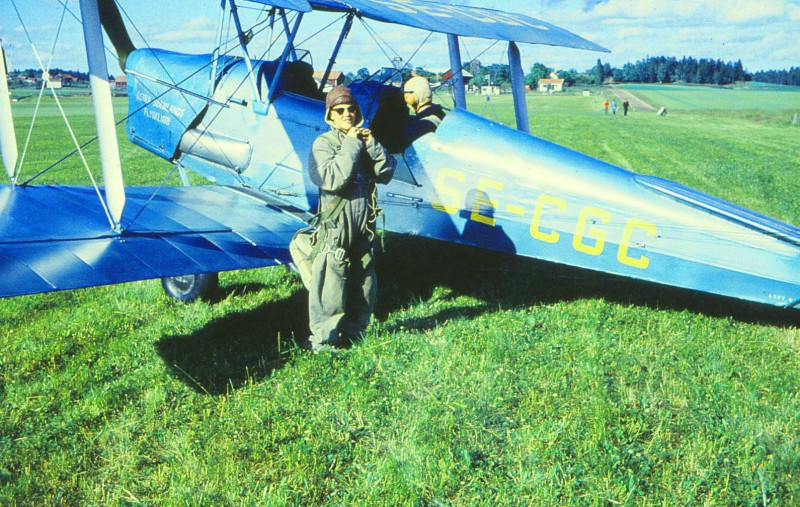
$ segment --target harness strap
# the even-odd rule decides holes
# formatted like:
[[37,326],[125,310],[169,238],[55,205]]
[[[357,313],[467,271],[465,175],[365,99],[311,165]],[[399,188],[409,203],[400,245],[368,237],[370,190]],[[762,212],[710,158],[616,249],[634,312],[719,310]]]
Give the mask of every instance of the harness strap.
[[[314,259],[323,251],[334,251],[326,243],[327,230],[329,226],[333,225],[342,211],[346,203],[345,199],[337,194],[329,205],[328,209],[315,215],[310,221],[307,230],[317,227],[314,236],[314,246],[311,253],[311,258]],[[344,250],[340,248],[341,252],[335,251],[337,258],[344,256]]]

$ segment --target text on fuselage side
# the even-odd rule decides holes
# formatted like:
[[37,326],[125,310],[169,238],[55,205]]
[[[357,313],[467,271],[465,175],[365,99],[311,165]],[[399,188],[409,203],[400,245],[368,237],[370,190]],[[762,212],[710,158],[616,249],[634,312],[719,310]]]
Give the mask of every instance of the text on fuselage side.
[[137,100],[147,105],[142,110],[144,116],[165,125],[170,125],[172,115],[180,120],[185,116],[185,108],[181,107],[158,98],[154,98],[147,93],[137,92],[136,95]]
[[[438,173],[434,185],[435,191],[441,200],[431,203],[434,209],[453,215],[458,214],[461,209],[460,204],[465,201],[463,189],[473,187],[481,196],[491,191],[501,192],[505,189],[503,182],[478,176],[477,186],[467,187],[467,177],[464,172],[456,169],[442,168]],[[572,246],[576,251],[593,256],[600,256],[604,251],[608,232],[596,224],[611,224],[613,214],[606,210],[590,205],[581,208],[577,216],[573,237]],[[653,223],[634,218],[626,218],[616,257],[621,264],[645,270],[650,265],[650,260],[645,254],[635,258],[629,254],[634,235],[643,233],[650,237],[657,237],[657,227]],[[530,225],[530,236],[536,240],[552,244],[559,242],[561,236],[557,230],[544,228],[542,220],[546,210],[567,210],[568,200],[542,192],[535,200]],[[500,205],[498,200],[481,197],[474,199],[469,220],[494,227],[497,222],[492,213],[484,213],[485,210],[497,210]],[[519,216],[526,216],[527,210],[518,204],[506,204],[504,209],[508,213]]]

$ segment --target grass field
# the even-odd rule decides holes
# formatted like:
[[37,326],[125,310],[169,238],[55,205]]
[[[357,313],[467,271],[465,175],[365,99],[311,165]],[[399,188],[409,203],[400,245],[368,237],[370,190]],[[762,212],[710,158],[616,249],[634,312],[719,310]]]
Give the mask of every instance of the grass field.
[[800,90],[792,87],[771,87],[761,86],[757,83],[747,89],[741,88],[675,85],[631,84],[622,85],[623,89],[630,91],[655,107],[665,106],[669,110],[753,110],[772,111],[791,110],[795,112],[800,111]]
[[[157,281],[0,300],[0,505],[7,506],[523,506],[800,506],[800,339],[798,315],[712,297],[423,240],[391,236],[381,261],[378,316],[364,341],[337,355],[303,353],[294,342],[306,334],[305,294],[297,276],[282,267],[221,274],[221,289],[212,301],[181,306],[164,296]],[[793,127],[783,97],[764,109],[706,111],[694,106],[662,117],[636,112],[627,117],[603,115],[600,97],[530,95],[529,100],[533,133],[629,169],[673,179],[799,225],[800,128]],[[122,141],[127,182],[157,182],[170,167]],[[54,141],[64,129],[56,116],[40,119],[45,138],[31,157],[31,168],[69,152],[70,144]],[[507,96],[472,99],[470,107],[490,118],[513,124]],[[92,135],[86,99],[73,98],[64,105],[78,114],[73,123],[83,141]],[[75,177],[60,167],[47,181],[84,181],[78,163]]]

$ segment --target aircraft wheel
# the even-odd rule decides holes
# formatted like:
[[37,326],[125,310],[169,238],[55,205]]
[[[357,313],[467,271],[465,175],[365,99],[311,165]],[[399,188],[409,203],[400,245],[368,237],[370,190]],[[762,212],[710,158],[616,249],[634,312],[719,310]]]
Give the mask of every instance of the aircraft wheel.
[[190,303],[198,299],[206,299],[218,286],[218,273],[206,273],[162,278],[162,286],[167,295],[183,303]]

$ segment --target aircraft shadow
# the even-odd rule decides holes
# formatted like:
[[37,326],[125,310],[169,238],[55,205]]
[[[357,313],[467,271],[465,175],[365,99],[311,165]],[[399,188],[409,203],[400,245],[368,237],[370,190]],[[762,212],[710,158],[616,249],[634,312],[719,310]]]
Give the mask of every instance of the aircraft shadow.
[[[471,301],[463,306],[448,307],[425,317],[415,317],[396,322],[387,329],[429,330],[448,320],[474,318],[497,309],[525,308],[534,305],[599,298],[615,303],[664,310],[685,311],[715,317],[728,317],[744,322],[795,328],[800,322],[800,313],[599,273],[429,239],[387,234],[387,251],[380,255],[378,263],[379,293],[376,317],[381,321],[406,307],[429,301],[439,292],[439,299],[453,299],[462,295],[470,296]],[[299,289],[288,298],[268,303],[247,312],[227,315],[188,335],[165,336],[157,344],[158,352],[176,376],[199,392],[211,395],[222,395],[251,381],[261,379],[293,359],[298,344],[307,338],[307,293]],[[226,287],[212,302],[245,292],[262,290],[264,286],[252,285]]]
[[428,317],[411,319],[398,324],[407,329],[425,330],[456,317],[470,318],[498,308],[506,309],[528,307],[532,305],[599,298],[615,303],[664,310],[684,311],[715,317],[728,317],[743,322],[785,327],[800,326],[800,312],[751,303],[728,298],[540,261],[422,238],[387,236],[387,251],[378,262],[380,291],[376,313],[381,320],[393,312],[415,302],[428,301],[438,287],[448,287],[454,295],[463,294],[481,302],[476,306],[473,302],[461,308],[448,308]]

